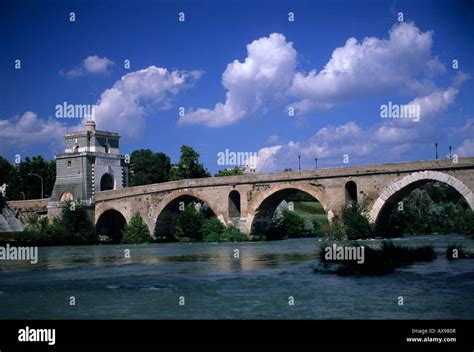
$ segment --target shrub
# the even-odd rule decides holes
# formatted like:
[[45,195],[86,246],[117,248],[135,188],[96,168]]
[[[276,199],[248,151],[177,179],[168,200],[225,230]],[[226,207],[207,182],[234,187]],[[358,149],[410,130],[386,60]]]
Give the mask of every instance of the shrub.
[[303,218],[292,211],[286,210],[283,213],[283,226],[284,232],[288,237],[293,238],[304,237],[309,235],[308,231],[305,230],[305,222]]
[[264,233],[266,240],[282,240],[285,235],[285,230],[283,224],[283,219],[282,212],[276,212],[273,216],[269,225],[265,230]]
[[202,225],[201,230],[203,241],[208,242],[219,242],[223,239],[221,239],[221,235],[224,230],[224,226],[221,222],[220,220],[215,217],[211,217],[213,218],[205,219]]
[[329,238],[333,240],[346,240],[347,238],[346,231],[344,226],[340,221],[336,220],[331,224],[327,223],[322,226],[321,230],[321,234],[324,236]]
[[224,231],[221,236],[221,237],[223,241],[232,242],[239,242],[246,241],[249,239],[248,238],[245,234],[241,233],[238,229],[233,226],[228,226]]
[[265,232],[265,236],[267,240],[280,240],[285,237],[294,238],[306,237],[314,235],[314,224],[310,222],[306,223],[304,218],[292,211],[285,209],[278,211],[278,208]]
[[176,221],[175,234],[175,238],[180,241],[202,241],[202,234],[201,229],[205,219],[203,214],[199,211],[197,211],[194,203],[189,203],[185,208],[181,214],[178,217]]
[[[375,249],[367,246],[364,249],[364,262],[360,264],[355,261],[341,260],[337,261],[327,261],[325,258],[325,250],[322,245],[319,253],[320,261],[326,265],[332,263],[337,267],[333,270],[328,270],[325,267],[322,271],[319,267],[312,268],[316,273],[321,271],[332,272],[342,276],[369,276],[386,275],[392,273],[397,267],[409,265],[418,261],[430,261],[437,258],[432,246],[426,246],[414,248],[410,248],[405,246],[398,246],[389,241],[384,241],[379,248]],[[351,244],[350,247],[360,247],[360,244]]]
[[454,232],[460,233],[463,234],[474,234],[474,211],[470,209],[466,209],[461,211],[460,211],[456,216],[453,221],[454,225]]
[[147,243],[152,240],[148,227],[141,217],[137,211],[132,217],[129,224],[126,225],[123,233],[123,237],[121,243],[132,244]]
[[368,216],[366,208],[361,207],[357,202],[352,202],[349,206],[344,209],[342,216],[342,220],[347,238],[351,240],[353,239],[368,238],[372,236],[374,227],[371,223]]
[[48,227],[41,230],[45,233],[45,238],[56,244],[74,244],[85,243],[94,240],[95,234],[95,229],[86,210],[79,202],[71,201],[67,201],[61,208],[61,212],[58,218],[53,219],[52,223],[50,228],[43,223],[43,226]]

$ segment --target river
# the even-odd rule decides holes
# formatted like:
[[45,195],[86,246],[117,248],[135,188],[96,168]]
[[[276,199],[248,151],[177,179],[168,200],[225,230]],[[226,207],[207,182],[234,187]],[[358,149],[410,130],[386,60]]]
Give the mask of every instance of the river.
[[[474,319],[474,260],[466,259],[449,262],[444,255],[448,243],[462,243],[467,250],[474,251],[474,240],[458,235],[434,235],[394,239],[394,243],[402,243],[410,246],[433,245],[438,256],[436,260],[397,269],[393,274],[380,277],[341,277],[331,274],[314,274],[311,266],[318,261],[317,252],[321,242],[316,238],[266,242],[229,243],[221,244],[187,243],[45,247],[39,249],[39,262],[35,265],[24,262],[0,262],[0,319]],[[379,240],[361,241],[361,243],[377,244]],[[70,305],[70,296],[75,298],[75,306]],[[399,296],[403,296],[403,305],[398,304]],[[126,250],[130,250],[130,258],[125,258]],[[294,300],[294,305],[290,305],[290,295]]]

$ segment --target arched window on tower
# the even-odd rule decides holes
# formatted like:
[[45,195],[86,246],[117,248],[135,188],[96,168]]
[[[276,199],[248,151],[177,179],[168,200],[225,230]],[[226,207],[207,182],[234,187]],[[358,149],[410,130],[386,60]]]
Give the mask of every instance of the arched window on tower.
[[115,189],[114,188],[114,179],[112,175],[107,173],[101,177],[100,184],[100,191],[111,190]]

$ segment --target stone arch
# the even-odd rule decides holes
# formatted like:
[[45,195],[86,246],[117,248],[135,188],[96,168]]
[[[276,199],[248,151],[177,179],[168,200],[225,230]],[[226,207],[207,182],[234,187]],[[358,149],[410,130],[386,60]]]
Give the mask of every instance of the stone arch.
[[127,223],[126,218],[121,212],[112,208],[110,208],[103,211],[98,217],[96,223],[96,232],[97,236],[106,236],[110,238],[114,242],[120,242],[123,236],[122,231]]
[[183,206],[185,207],[190,203],[195,201],[206,205],[209,212],[213,215],[218,216],[219,220],[224,224],[224,219],[215,211],[215,207],[202,195],[191,192],[173,192],[164,198],[161,202],[162,206],[157,209],[157,215],[154,222],[154,229],[153,233],[155,238],[165,240],[169,240],[173,239],[175,224],[176,226],[176,220],[181,211]]
[[471,209],[474,209],[474,194],[467,186],[458,179],[446,173],[435,171],[424,171],[413,173],[391,183],[384,189],[378,198],[374,203],[369,214],[372,221],[376,224],[377,228],[382,229],[388,220],[387,212],[399,201],[413,190],[431,181],[436,181],[444,183],[455,189],[464,198]]
[[325,212],[327,213],[328,221],[331,221],[331,216],[332,212],[328,211],[327,206],[320,200],[323,199],[322,195],[307,188],[299,185],[282,185],[270,189],[259,196],[255,203],[259,205],[256,205],[250,228],[250,233],[256,234],[267,226],[277,207],[282,201],[295,192],[300,191],[310,195],[313,199],[321,204]]
[[241,197],[239,192],[235,190],[231,190],[233,191],[229,192],[228,199],[228,217],[229,219],[236,218],[240,218],[241,214]]

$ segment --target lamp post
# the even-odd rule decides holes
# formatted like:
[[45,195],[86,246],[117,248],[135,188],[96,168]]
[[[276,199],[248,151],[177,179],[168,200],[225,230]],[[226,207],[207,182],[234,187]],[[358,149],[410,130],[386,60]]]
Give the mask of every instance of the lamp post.
[[299,171],[301,171],[301,157],[302,156],[298,155],[299,163]]
[[317,169],[318,168],[317,164],[318,160],[318,158],[315,158],[315,168]]
[[30,173],[30,175],[35,176],[40,178],[41,184],[41,199],[43,199],[43,178],[39,175],[34,173]]
[[452,159],[452,146],[449,146],[449,158]]
[[435,158],[437,161],[438,157],[438,143],[435,143]]

